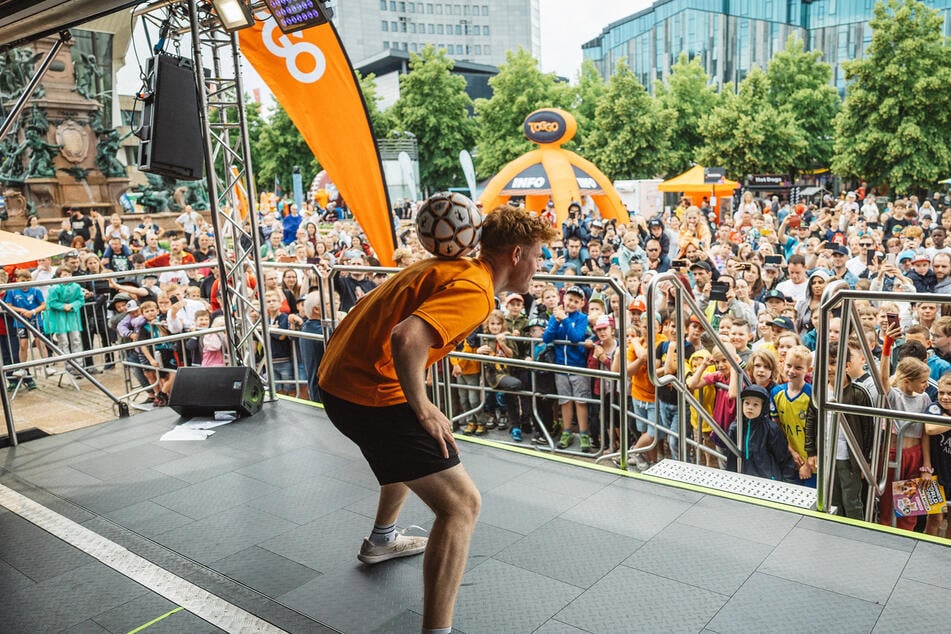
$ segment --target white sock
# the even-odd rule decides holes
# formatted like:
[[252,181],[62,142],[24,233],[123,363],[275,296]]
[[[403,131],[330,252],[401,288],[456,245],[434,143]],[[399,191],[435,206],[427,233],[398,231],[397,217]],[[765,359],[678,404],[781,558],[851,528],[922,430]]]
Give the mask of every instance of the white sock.
[[445,628],[434,628],[432,629],[422,628],[422,634],[450,634],[452,630],[452,626]]
[[384,526],[374,525],[373,529],[368,539],[372,543],[378,545],[383,545],[388,544],[395,540],[396,536],[396,523]]

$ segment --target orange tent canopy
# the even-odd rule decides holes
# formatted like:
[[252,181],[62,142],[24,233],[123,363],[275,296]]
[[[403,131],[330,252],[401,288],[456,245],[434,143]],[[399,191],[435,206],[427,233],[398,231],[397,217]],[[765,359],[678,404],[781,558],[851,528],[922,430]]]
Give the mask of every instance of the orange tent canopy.
[[737,181],[726,180],[721,183],[712,184],[704,182],[704,166],[696,165],[685,172],[658,185],[659,190],[665,192],[683,193],[688,195],[709,195],[713,193],[718,197],[731,196],[734,190],[741,186]]

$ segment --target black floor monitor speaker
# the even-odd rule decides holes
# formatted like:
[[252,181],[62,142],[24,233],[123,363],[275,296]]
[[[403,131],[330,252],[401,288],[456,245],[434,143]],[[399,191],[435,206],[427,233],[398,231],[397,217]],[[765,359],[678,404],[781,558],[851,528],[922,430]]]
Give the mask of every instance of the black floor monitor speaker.
[[150,79],[149,88],[143,102],[142,125],[137,135],[140,139],[139,154],[139,170],[185,180],[202,179],[204,163],[203,142],[199,113],[198,96],[192,60],[167,54],[160,54],[148,59],[147,75]]
[[242,416],[250,416],[261,410],[264,396],[264,389],[259,377],[252,369],[244,367],[183,367],[177,370],[168,405],[182,417],[211,416],[217,411],[233,410]]

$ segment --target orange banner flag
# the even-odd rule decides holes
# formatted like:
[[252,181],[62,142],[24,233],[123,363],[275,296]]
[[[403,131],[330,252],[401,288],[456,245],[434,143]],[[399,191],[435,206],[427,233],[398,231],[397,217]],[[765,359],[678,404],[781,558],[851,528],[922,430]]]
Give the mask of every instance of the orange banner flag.
[[391,211],[378,150],[369,122],[366,106],[348,58],[332,23],[327,23],[288,35],[282,33],[271,16],[267,14],[267,19],[239,32],[240,46],[244,56],[264,80],[297,128],[320,163],[329,173],[364,232],[382,264],[388,266],[396,264],[392,258],[395,242]]

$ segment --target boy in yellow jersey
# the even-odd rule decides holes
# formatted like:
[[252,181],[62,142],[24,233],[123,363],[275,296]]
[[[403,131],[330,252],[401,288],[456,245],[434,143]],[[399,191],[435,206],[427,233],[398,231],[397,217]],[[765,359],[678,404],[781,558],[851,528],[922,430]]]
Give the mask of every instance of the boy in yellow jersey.
[[799,485],[816,487],[816,479],[808,462],[805,446],[805,433],[806,417],[812,394],[812,386],[805,382],[806,375],[811,372],[812,354],[805,346],[797,345],[789,350],[785,356],[784,371],[787,382],[776,386],[771,394],[772,415],[786,435],[790,453],[799,472]]
[[[481,501],[478,490],[459,461],[450,421],[427,396],[425,381],[426,369],[454,349],[495,307],[494,295],[503,291],[526,293],[542,258],[541,244],[557,237],[554,228],[539,217],[512,207],[502,207],[489,214],[484,221],[479,258],[428,259],[407,267],[363,297],[345,317],[328,341],[317,378],[325,409],[334,425],[358,445],[382,487],[372,534],[363,543],[358,558],[368,564],[423,552],[423,632],[448,632],[451,628],[453,611]],[[395,531],[397,517],[410,491],[414,492],[434,511],[435,519],[429,538],[403,536]]]

